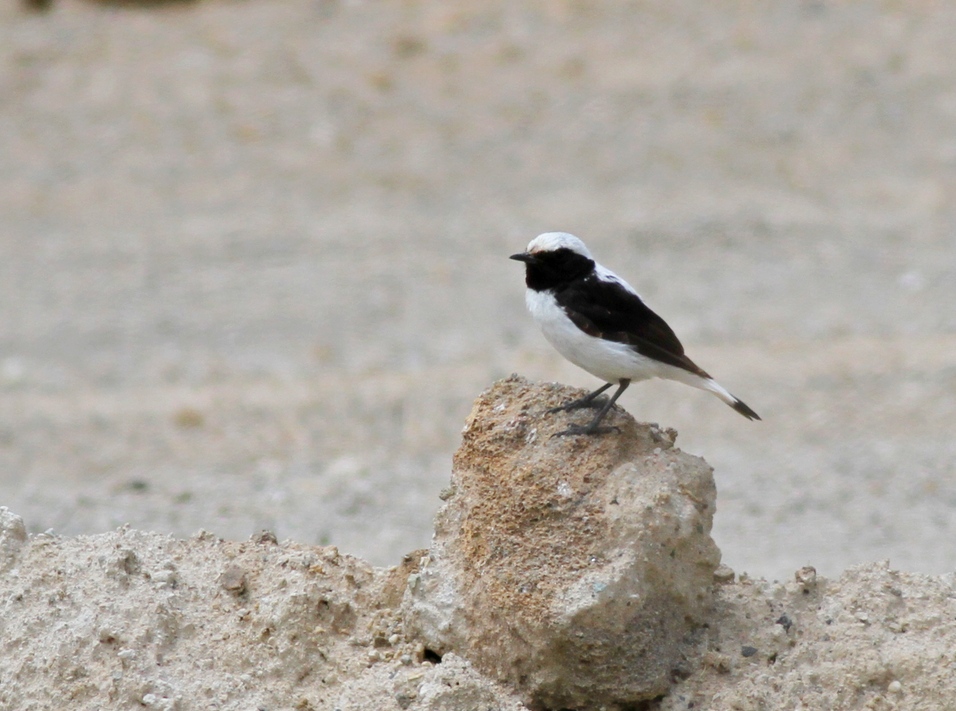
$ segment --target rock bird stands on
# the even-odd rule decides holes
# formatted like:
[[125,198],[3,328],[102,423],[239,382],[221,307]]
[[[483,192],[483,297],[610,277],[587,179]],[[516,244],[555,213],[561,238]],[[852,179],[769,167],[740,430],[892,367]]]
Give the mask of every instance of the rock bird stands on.
[[[570,402],[550,412],[586,408],[601,408],[592,421],[584,426],[573,424],[558,435],[601,434],[616,428],[600,426],[602,419],[631,382],[657,377],[677,381],[712,393],[748,419],[759,420],[757,413],[725,389],[685,355],[683,346],[668,324],[647,306],[637,292],[621,278],[596,262],[583,242],[572,234],[555,232],[540,235],[530,242],[526,251],[510,257],[526,264],[526,305],[548,341],[568,360],[608,383],[583,398]],[[605,403],[597,397],[614,384],[620,385],[613,396]]]

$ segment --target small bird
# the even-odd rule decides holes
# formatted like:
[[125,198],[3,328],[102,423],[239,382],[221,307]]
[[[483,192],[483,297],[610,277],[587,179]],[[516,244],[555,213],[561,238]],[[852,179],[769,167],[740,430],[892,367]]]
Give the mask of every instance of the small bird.
[[[604,434],[617,428],[599,426],[601,421],[630,383],[656,377],[678,381],[712,393],[749,420],[761,420],[756,412],[730,393],[685,355],[683,346],[669,325],[645,304],[642,298],[628,283],[595,261],[583,241],[567,232],[543,233],[531,241],[526,251],[509,257],[526,264],[526,305],[547,340],[568,360],[607,383],[582,399],[571,401],[548,412],[567,411],[582,408],[601,408],[593,420],[584,426],[574,424],[556,435]],[[615,383],[619,388],[606,403],[597,398]]]

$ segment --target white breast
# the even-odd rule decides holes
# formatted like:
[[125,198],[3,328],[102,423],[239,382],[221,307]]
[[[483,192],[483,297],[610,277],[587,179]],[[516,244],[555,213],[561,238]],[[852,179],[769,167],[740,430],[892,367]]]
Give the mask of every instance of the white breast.
[[661,370],[661,364],[641,355],[625,344],[617,343],[590,336],[576,326],[566,315],[550,292],[527,289],[526,294],[527,307],[546,338],[562,356],[588,372],[605,381],[615,383],[625,378],[635,381],[656,377],[666,377]]

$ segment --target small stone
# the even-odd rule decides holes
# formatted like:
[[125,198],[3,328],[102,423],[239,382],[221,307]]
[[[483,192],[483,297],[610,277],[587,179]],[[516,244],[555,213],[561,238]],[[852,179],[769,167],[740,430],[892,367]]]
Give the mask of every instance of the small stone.
[[817,572],[813,566],[804,566],[795,572],[795,579],[798,584],[802,586],[804,592],[807,593],[816,586],[817,580]]
[[741,647],[741,652],[742,656],[749,658],[757,654],[758,650],[756,647],[746,645]]
[[722,584],[733,583],[735,576],[735,571],[728,566],[721,564],[714,572],[713,578],[715,583]]
[[452,486],[449,486],[442,489],[439,494],[439,500],[446,501],[455,495],[456,491],[456,487]]
[[219,581],[224,589],[236,595],[241,595],[246,591],[247,583],[245,571],[237,566],[228,566],[220,576]]
[[785,614],[779,617],[776,621],[775,624],[782,626],[785,632],[789,632],[792,625],[793,624],[790,618]]
[[888,692],[894,694],[900,694],[902,691],[902,684],[898,680],[894,680],[889,683],[887,690]]
[[704,655],[702,660],[705,665],[711,667],[720,674],[726,674],[730,673],[733,667],[730,658],[726,655],[709,649]]
[[278,543],[276,534],[272,531],[264,529],[252,537],[253,542],[262,545],[270,544],[275,545]]
[[4,505],[0,510],[0,571],[14,564],[22,547],[27,542],[27,533],[23,519],[9,510]]
[[133,550],[128,548],[119,548],[115,552],[107,561],[107,575],[127,585],[130,581],[130,577],[136,575],[141,572],[141,564],[139,558]]

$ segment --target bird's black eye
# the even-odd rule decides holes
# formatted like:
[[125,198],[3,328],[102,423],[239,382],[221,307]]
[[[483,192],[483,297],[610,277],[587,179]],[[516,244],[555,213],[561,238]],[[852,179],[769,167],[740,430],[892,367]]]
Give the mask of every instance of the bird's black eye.
[[561,248],[555,250],[539,252],[535,252],[533,261],[528,262],[526,282],[530,288],[538,290],[556,288],[589,274],[594,269],[594,261],[568,248]]

